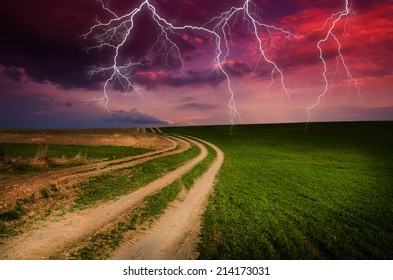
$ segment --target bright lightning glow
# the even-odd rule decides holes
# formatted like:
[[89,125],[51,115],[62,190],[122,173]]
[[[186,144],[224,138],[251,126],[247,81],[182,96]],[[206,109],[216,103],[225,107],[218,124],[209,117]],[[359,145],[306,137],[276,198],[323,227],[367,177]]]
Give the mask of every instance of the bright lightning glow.
[[[257,5],[251,0],[244,0],[243,5],[230,7],[228,10],[213,18],[204,25],[179,25],[162,17],[150,0],[144,1],[129,13],[120,16],[114,12],[101,0],[97,0],[105,11],[111,16],[110,20],[102,23],[98,18],[96,23],[84,37],[93,37],[97,43],[92,49],[110,48],[114,50],[113,60],[111,65],[107,67],[91,67],[90,72],[91,76],[101,73],[109,76],[104,85],[103,96],[95,100],[101,102],[109,112],[108,106],[110,97],[108,92],[110,84],[116,81],[120,83],[125,91],[135,90],[142,95],[141,88],[135,80],[139,67],[149,64],[159,56],[164,58],[163,66],[169,67],[170,59],[178,61],[181,66],[181,74],[183,73],[184,63],[180,47],[173,38],[177,36],[184,38],[181,34],[185,35],[187,31],[198,31],[211,39],[214,43],[215,55],[210,67],[225,79],[229,96],[229,119],[234,125],[235,118],[240,116],[235,103],[235,96],[230,75],[226,68],[227,59],[231,52],[230,44],[233,33],[233,26],[241,19],[247,26],[248,30],[255,40],[258,47],[259,57],[255,66],[255,70],[260,63],[264,62],[271,66],[271,81],[267,89],[273,84],[275,75],[279,75],[281,91],[291,103],[290,93],[285,84],[284,72],[275,61],[268,57],[264,48],[264,42],[261,35],[266,32],[272,36],[272,32],[277,32],[296,39],[303,39],[317,31],[324,32],[324,37],[315,45],[319,50],[319,57],[323,65],[324,90],[319,94],[316,102],[311,106],[307,108],[309,122],[311,117],[311,110],[315,108],[328,90],[329,84],[326,74],[328,70],[324,56],[323,45],[330,37],[337,43],[337,63],[341,62],[346,71],[348,80],[348,92],[352,82],[359,93],[359,88],[356,80],[350,72],[341,52],[341,45],[335,33],[337,23],[344,19],[348,19],[350,12],[348,0],[345,0],[345,8],[341,11],[335,13],[325,20],[322,27],[304,35],[296,35],[282,28],[266,24],[260,19]],[[132,38],[135,25],[135,17],[143,11],[147,12],[160,30],[157,40],[143,60],[137,61],[129,60],[123,63],[120,53],[129,40],[138,38]]]

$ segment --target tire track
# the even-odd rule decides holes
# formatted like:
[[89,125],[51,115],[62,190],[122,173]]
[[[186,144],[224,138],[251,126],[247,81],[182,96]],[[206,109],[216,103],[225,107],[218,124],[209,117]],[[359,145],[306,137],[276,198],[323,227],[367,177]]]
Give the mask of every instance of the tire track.
[[169,141],[171,145],[169,148],[162,149],[145,153],[138,155],[86,165],[67,168],[33,175],[28,175],[5,181],[0,183],[0,189],[3,202],[4,201],[9,201],[8,197],[13,196],[13,192],[16,188],[29,190],[30,194],[36,192],[44,187],[54,184],[58,186],[71,185],[89,177],[96,176],[103,173],[118,169],[129,167],[149,161],[163,156],[167,156],[173,153],[182,152],[185,150],[181,148],[176,152],[176,148],[179,143],[177,138],[163,137]]
[[[7,240],[6,244],[0,246],[0,259],[48,259],[54,256],[61,255],[62,252],[71,248],[81,240],[94,233],[116,219],[116,217],[134,208],[141,203],[146,196],[154,194],[190,170],[207,156],[207,149],[201,144],[193,140],[187,140],[201,148],[201,154],[195,158],[187,162],[175,170],[169,173],[141,188],[115,201],[106,202],[99,205],[95,208],[87,209],[72,213],[67,214],[61,221],[55,222],[44,222],[41,228],[22,235],[13,239]],[[175,138],[180,142],[185,141],[178,138]],[[178,149],[172,153],[179,152]]]
[[203,140],[197,139],[205,144],[211,146],[217,153],[217,157],[215,161],[209,168],[195,183],[183,201],[176,201],[172,206],[161,218],[155,226],[141,234],[132,244],[126,244],[118,249],[112,256],[111,259],[155,259],[196,259],[198,255],[196,248],[199,238],[201,223],[201,215],[203,214],[209,193],[213,187],[215,178],[223,163],[224,159],[224,153],[216,146]]

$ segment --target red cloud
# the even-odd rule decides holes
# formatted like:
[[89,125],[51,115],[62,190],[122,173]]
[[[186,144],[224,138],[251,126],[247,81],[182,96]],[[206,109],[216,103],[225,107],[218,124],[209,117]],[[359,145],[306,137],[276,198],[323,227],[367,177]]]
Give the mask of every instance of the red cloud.
[[[391,73],[393,60],[391,54],[393,47],[393,5],[375,5],[369,9],[350,16],[347,21],[343,19],[337,23],[334,32],[341,44],[341,51],[355,76],[374,75],[382,76]],[[311,8],[301,11],[297,14],[285,17],[277,24],[292,32],[297,38],[289,36],[279,31],[275,31],[270,34],[266,34],[261,38],[264,43],[263,47],[268,58],[277,62],[280,67],[285,69],[289,67],[316,64],[321,62],[317,45],[319,40],[325,38],[328,27],[323,28],[325,20],[337,10],[324,8],[320,9]],[[334,63],[338,54],[338,44],[331,36],[327,41],[322,43],[323,55],[327,62]],[[260,57],[259,47],[256,40],[247,46],[249,56],[255,63]]]
[[149,71],[147,72],[138,72],[137,74],[139,77],[147,79],[151,81],[155,81],[163,78],[169,76],[163,71],[159,71],[155,72],[153,71]]
[[197,37],[195,37],[193,41],[197,44],[203,44],[203,40],[201,38]]
[[183,34],[182,37],[185,41],[191,41],[195,43],[196,45],[200,45],[204,44],[205,41],[208,41],[206,40],[208,39],[204,38],[205,40],[204,40],[201,38],[200,37],[187,34]]

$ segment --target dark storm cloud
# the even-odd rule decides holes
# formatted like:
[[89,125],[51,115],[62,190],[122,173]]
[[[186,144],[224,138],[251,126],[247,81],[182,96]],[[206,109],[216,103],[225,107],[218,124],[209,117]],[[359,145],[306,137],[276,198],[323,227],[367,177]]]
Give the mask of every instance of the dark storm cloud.
[[[0,32],[2,37],[0,47],[0,64],[9,69],[3,74],[19,83],[21,77],[16,68],[24,69],[25,73],[34,81],[39,83],[50,82],[58,85],[65,89],[84,88],[95,90],[100,88],[100,83],[106,78],[102,75],[96,75],[89,79],[86,73],[89,66],[94,65],[109,65],[113,51],[109,49],[87,51],[84,49],[94,44],[93,40],[82,40],[81,35],[89,31],[96,17],[105,22],[110,18],[110,14],[103,10],[99,2],[92,0],[81,1],[77,0],[20,0],[16,1],[4,1],[0,10]],[[174,24],[204,24],[210,19],[226,10],[231,6],[242,6],[244,0],[222,1],[200,0],[196,1],[184,0],[157,0],[151,2],[156,6],[159,14],[173,21]],[[159,33],[156,25],[150,16],[150,11],[145,9],[135,19],[135,29],[131,38],[120,55],[124,58],[131,57],[136,60],[141,59],[155,42]],[[186,41],[179,36],[173,38],[179,46],[187,61],[199,56],[195,52],[200,44],[209,44],[209,38],[197,32],[188,31],[184,33],[192,39]],[[208,82],[214,84],[215,78],[198,75],[194,77],[178,79],[169,78],[166,83],[173,86]],[[115,0],[109,2],[110,8],[120,15],[131,10],[144,1]],[[269,15],[273,13],[277,8],[274,1],[254,1],[259,5],[270,7]],[[179,61],[168,61],[169,70],[174,70],[180,68]],[[151,67],[155,68],[162,65],[164,58],[159,56],[152,63]],[[292,11],[295,9],[294,4],[283,5]],[[237,69],[232,69],[233,74],[240,75],[242,71]],[[242,32],[240,27],[238,36]]]
[[80,36],[88,27],[91,23],[94,12],[93,6],[85,1],[50,1],[40,0],[38,1],[4,1],[0,13],[0,32],[2,36],[2,41],[0,45],[0,63],[7,68],[23,68],[28,76],[34,81],[41,83],[47,80],[67,89],[75,87],[98,88],[97,81],[86,79],[86,66],[93,62],[83,50],[83,43]]
[[167,85],[175,87],[180,87],[186,85],[191,85],[208,84],[212,86],[217,86],[220,82],[224,80],[226,78],[221,73],[209,71],[187,71],[186,75],[178,77],[167,77],[163,82]]
[[12,67],[4,69],[2,74],[3,76],[8,78],[16,82],[20,82],[21,81],[23,76],[23,72],[15,67]]
[[232,61],[227,61],[224,66],[225,69],[228,74],[238,76],[240,77],[244,75],[253,71],[248,65],[248,64],[243,61],[231,60]]
[[[22,0],[14,1],[8,0],[3,2],[0,11],[0,32],[1,36],[0,53],[0,64],[7,69],[2,74],[17,82],[21,82],[21,70],[34,81],[39,83],[50,82],[58,85],[65,89],[84,88],[95,90],[100,88],[100,83],[107,77],[103,75],[96,75],[88,79],[86,72],[91,65],[109,65],[114,50],[107,49],[86,51],[87,47],[94,45],[92,38],[85,40],[81,38],[81,34],[87,33],[97,17],[106,22],[110,18],[110,14],[103,10],[98,2],[93,0]],[[186,0],[152,0],[159,14],[168,19],[175,24],[204,24],[210,19],[227,10],[231,6],[240,7],[245,0],[222,1],[200,0],[196,1]],[[150,16],[150,11],[145,9],[135,19],[135,30],[120,55],[123,59],[131,57],[135,60],[141,59],[155,42],[159,33],[156,25]],[[256,10],[265,21],[269,22],[284,16],[296,15],[299,10],[311,6],[326,7],[342,5],[342,1],[333,1],[321,0],[313,2],[302,0],[293,1],[287,0],[279,1],[253,0],[260,9]],[[204,83],[215,85],[224,78],[211,74],[190,71],[187,76],[178,78],[169,76],[156,81],[141,78],[139,82],[151,88],[161,83],[176,87],[191,84],[200,84]],[[172,38],[179,46],[185,60],[189,61],[199,57],[198,47],[211,44],[207,35],[196,32],[188,31],[181,34],[186,35],[191,39],[187,40],[178,35]],[[144,1],[114,0],[109,2],[110,7],[119,15],[131,10]],[[290,66],[296,63],[311,63],[305,56],[295,55],[289,51],[281,55],[282,67]],[[235,35],[239,38],[249,36],[240,17],[233,27]],[[233,75],[241,76],[248,71],[245,65],[239,64],[234,66],[226,65],[228,72]],[[151,65],[145,66],[143,71],[153,71],[162,65],[165,57],[158,55]],[[168,60],[168,71],[179,69],[180,65],[178,60]],[[371,1],[357,0],[353,3],[360,9],[366,9]],[[318,56],[303,52],[308,57],[312,57],[314,63],[318,63]],[[332,57],[336,54],[332,52]]]
[[[48,81],[59,85],[65,89],[79,88],[98,89],[100,83],[105,78],[99,75],[88,79],[86,73],[88,66],[108,63],[112,54],[111,50],[93,51],[86,53],[85,49],[95,43],[90,40],[82,40],[81,35],[87,32],[94,23],[96,16],[104,21],[109,20],[109,14],[101,9],[100,5],[97,1],[61,0],[54,1],[48,0],[41,0],[29,1],[21,0],[17,1],[4,1],[0,10],[0,32],[2,36],[0,47],[0,64],[7,68],[4,74],[15,81],[20,81],[21,76],[16,67],[24,69],[26,74],[34,81],[41,83]],[[157,10],[163,15],[178,22],[197,23],[203,22],[223,5],[214,1],[201,0],[197,5],[192,1],[172,0],[174,1],[156,1]],[[136,19],[136,27],[133,34],[133,39],[139,39],[125,46],[125,54],[137,59],[145,55],[146,50],[154,44],[156,39],[157,28],[149,16],[150,11],[143,11]],[[110,2],[111,8],[119,14],[129,11],[143,1],[116,0]],[[195,51],[195,46],[187,41],[176,38],[182,51]],[[162,63],[159,56],[152,66]],[[174,62],[170,66],[174,69],[179,67],[178,63]],[[207,39],[200,37],[201,42]]]
[[122,110],[114,111],[112,112],[110,117],[106,118],[104,118],[104,121],[109,122],[129,123],[136,124],[151,125],[149,124],[160,125],[167,125],[168,123],[148,114],[144,113],[142,113],[138,110],[135,108],[127,112],[127,111]]
[[205,84],[213,86],[217,86],[221,81],[225,80],[225,76],[219,72],[207,70],[201,71],[196,71],[190,70],[184,72],[182,76],[173,76],[169,73],[161,71],[140,72],[135,76],[134,80],[135,82],[148,88],[149,89],[156,88],[161,85],[167,85],[173,87],[179,87],[187,85],[196,85]]
[[219,108],[219,106],[211,104],[193,103],[185,103],[187,104],[183,104],[178,107],[180,109],[190,110],[201,111],[210,110]]
[[[26,1],[21,0],[17,1],[5,1],[0,10],[0,32],[1,36],[0,53],[0,64],[9,69],[22,68],[32,80],[41,83],[48,81],[59,85],[65,89],[80,88],[99,89],[99,83],[105,78],[100,74],[89,79],[86,73],[90,65],[106,64],[111,60],[112,50],[91,51],[87,52],[86,48],[91,46],[95,43],[90,40],[85,40],[80,36],[89,31],[97,16],[105,22],[108,18],[108,13],[102,10],[99,3],[93,0],[80,1],[76,0],[44,0]],[[135,30],[134,36],[140,39],[125,49],[137,58],[143,55],[148,45],[152,45],[156,39],[152,34],[154,34],[154,25],[142,14],[137,20],[139,28]],[[135,5],[136,1],[117,0],[112,2],[115,10],[120,11],[129,10]],[[15,70],[7,70],[7,75],[13,79],[17,79]]]

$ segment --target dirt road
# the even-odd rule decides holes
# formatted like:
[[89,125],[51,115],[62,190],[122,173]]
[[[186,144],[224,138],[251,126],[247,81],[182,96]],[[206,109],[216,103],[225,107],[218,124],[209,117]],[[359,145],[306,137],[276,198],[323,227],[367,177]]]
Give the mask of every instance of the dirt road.
[[[62,256],[62,252],[71,247],[79,241],[87,236],[92,234],[109,223],[118,216],[136,206],[147,196],[153,194],[172,182],[187,172],[201,161],[207,156],[207,149],[201,144],[192,140],[187,140],[198,146],[201,150],[201,154],[197,157],[189,161],[182,166],[140,189],[115,201],[104,203],[94,208],[66,214],[64,218],[58,222],[44,221],[40,224],[38,229],[26,233],[9,240],[0,245],[0,259],[49,259],[53,257],[67,258]],[[176,139],[180,143],[184,143],[184,140]],[[171,153],[179,152],[178,150],[171,151]],[[184,151],[185,147],[179,149]]]
[[224,155],[222,151],[214,145],[204,141],[202,142],[214,148],[217,153],[217,159],[212,165],[195,183],[183,201],[176,201],[154,227],[144,233],[131,244],[126,244],[113,254],[112,259],[187,259],[196,259],[198,255],[195,249],[197,244],[200,232],[201,222],[200,218],[203,213],[208,196],[213,186],[215,177],[223,163]]
[[[22,195],[27,196],[38,191],[46,186],[55,185],[59,187],[66,185],[72,185],[84,179],[114,170],[133,166],[161,157],[183,152],[189,148],[189,144],[182,140],[168,137],[161,137],[171,144],[164,148],[150,152],[134,156],[126,157],[118,159],[68,168],[31,175],[32,174],[9,178],[0,181],[0,194],[2,198],[0,205],[12,202],[17,197]],[[179,144],[179,149],[175,150],[175,149]]]

